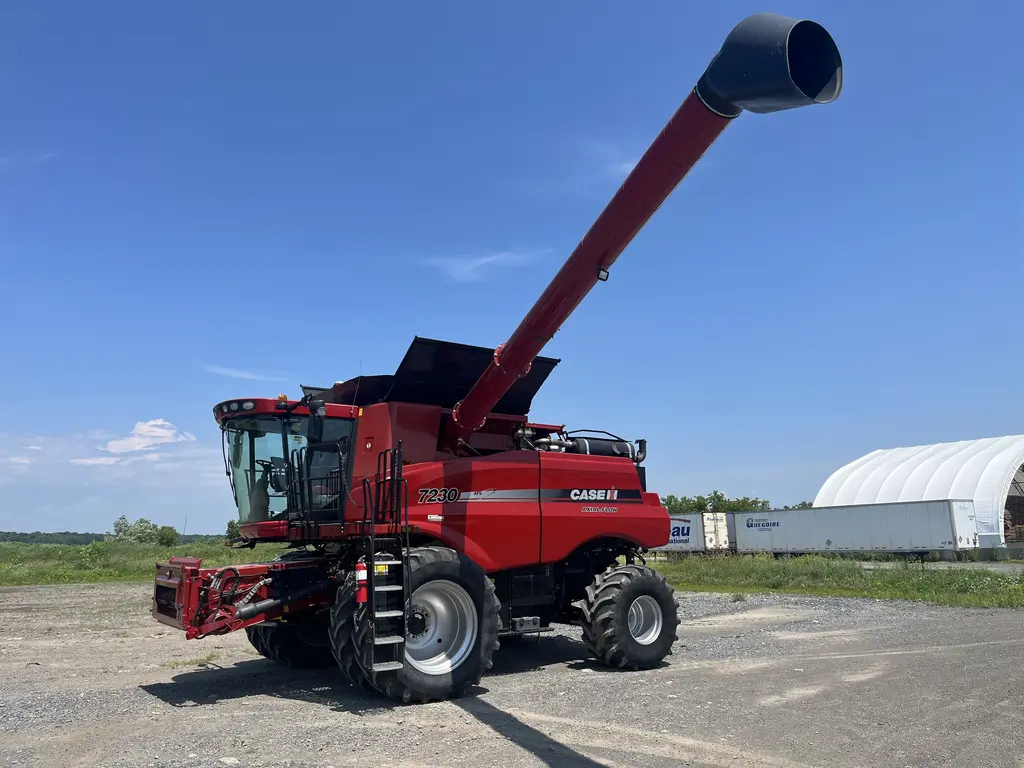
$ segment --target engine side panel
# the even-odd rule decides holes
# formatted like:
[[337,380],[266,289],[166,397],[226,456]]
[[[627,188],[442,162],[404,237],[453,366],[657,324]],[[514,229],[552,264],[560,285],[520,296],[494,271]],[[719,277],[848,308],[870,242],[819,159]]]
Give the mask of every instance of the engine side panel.
[[539,454],[541,495],[542,535],[541,560],[545,563],[559,562],[583,543],[604,537],[622,538],[648,548],[665,545],[669,542],[670,526],[668,513],[657,494],[643,492],[639,475],[633,462],[625,458],[543,452]]
[[530,451],[517,451],[482,457],[407,465],[403,471],[409,487],[409,509],[410,523],[419,527],[423,533],[435,536],[452,548],[463,551],[489,573],[538,564],[540,560],[541,530],[539,490],[540,454]]

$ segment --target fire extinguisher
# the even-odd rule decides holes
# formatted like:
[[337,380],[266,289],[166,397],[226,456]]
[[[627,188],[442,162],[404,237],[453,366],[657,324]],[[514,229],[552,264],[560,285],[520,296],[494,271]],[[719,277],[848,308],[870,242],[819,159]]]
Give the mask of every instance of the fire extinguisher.
[[362,557],[355,565],[356,593],[356,602],[360,604],[366,603],[368,599],[367,580],[367,565]]

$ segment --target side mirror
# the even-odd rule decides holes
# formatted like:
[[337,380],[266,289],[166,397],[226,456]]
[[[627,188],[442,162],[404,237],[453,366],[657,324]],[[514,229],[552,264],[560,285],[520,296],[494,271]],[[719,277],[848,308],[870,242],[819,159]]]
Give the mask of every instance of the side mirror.
[[311,400],[308,405],[310,414],[307,425],[307,441],[310,445],[318,443],[322,440],[326,410],[324,403],[319,400]]

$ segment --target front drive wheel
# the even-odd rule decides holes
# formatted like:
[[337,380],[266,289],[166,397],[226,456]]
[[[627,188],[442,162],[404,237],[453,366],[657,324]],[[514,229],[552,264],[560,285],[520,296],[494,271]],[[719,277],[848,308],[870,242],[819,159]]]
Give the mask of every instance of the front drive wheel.
[[649,669],[657,667],[671,652],[671,646],[677,639],[676,631],[679,623],[674,595],[663,575],[646,566],[626,565],[608,569],[595,577],[586,590],[586,596],[583,602],[581,622],[584,643],[595,657],[610,667],[622,669]]
[[335,662],[331,650],[328,633],[328,623],[325,613],[305,613],[291,618],[286,622],[279,622],[251,626],[246,628],[247,637],[254,648],[262,656],[292,669],[318,669],[332,666]]
[[357,608],[355,575],[354,571],[349,571],[337,591],[335,600],[330,611],[330,629],[329,634],[331,647],[334,658],[344,677],[353,685],[363,690],[372,690],[367,678],[357,663],[353,636],[355,612]]
[[409,551],[409,579],[411,592],[405,646],[404,667],[400,670],[372,674],[365,668],[368,661],[364,653],[360,653],[360,664],[379,690],[390,698],[406,703],[423,703],[461,697],[491,668],[493,655],[499,646],[498,635],[501,629],[500,606],[493,584],[483,569],[466,555],[441,547],[422,547]]

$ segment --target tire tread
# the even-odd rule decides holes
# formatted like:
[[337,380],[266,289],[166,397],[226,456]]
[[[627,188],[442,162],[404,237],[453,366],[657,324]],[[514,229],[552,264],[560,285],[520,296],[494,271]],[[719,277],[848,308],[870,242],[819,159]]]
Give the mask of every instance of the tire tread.
[[[647,566],[624,565],[608,568],[604,572],[596,574],[591,584],[586,587],[581,613],[582,640],[589,653],[608,666],[618,669],[647,669],[652,667],[652,663],[630,657],[623,633],[628,637],[628,628],[616,622],[616,615],[623,590],[638,579],[652,581],[655,590],[671,597],[674,606],[673,591],[662,574]],[[679,619],[674,609],[669,615],[663,614],[663,620],[671,634],[673,644],[678,640],[677,631]],[[670,646],[666,654],[673,653]]]

